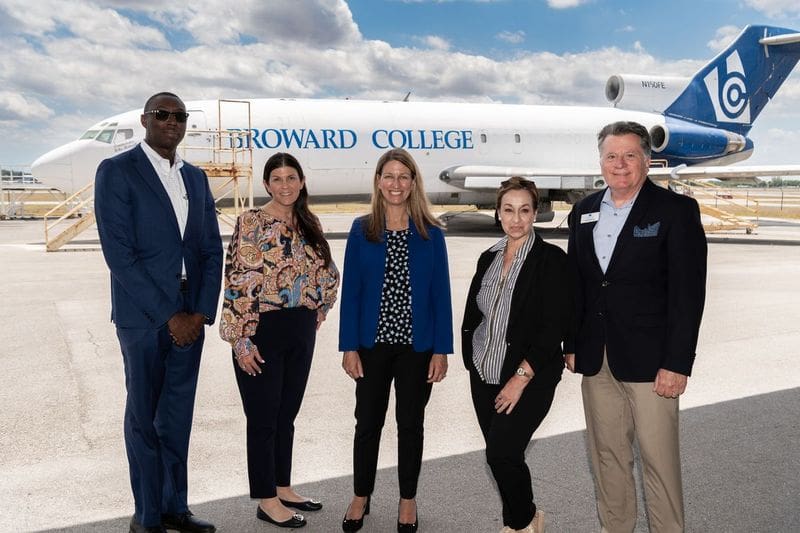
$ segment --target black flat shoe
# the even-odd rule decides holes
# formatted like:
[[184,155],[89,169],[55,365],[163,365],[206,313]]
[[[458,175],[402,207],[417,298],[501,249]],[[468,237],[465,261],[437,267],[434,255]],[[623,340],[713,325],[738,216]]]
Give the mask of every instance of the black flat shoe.
[[303,516],[299,514],[295,514],[289,519],[280,523],[272,518],[258,505],[256,514],[257,518],[282,528],[300,528],[305,526],[307,522]]
[[355,532],[360,530],[363,526],[364,516],[368,515],[370,511],[370,504],[371,496],[368,496],[363,515],[360,519],[346,519],[347,513],[346,513],[342,523],[342,530],[345,532]]
[[323,506],[321,502],[311,499],[300,502],[294,502],[286,500],[280,499],[278,500],[286,507],[293,508],[302,511],[310,512],[322,510]]

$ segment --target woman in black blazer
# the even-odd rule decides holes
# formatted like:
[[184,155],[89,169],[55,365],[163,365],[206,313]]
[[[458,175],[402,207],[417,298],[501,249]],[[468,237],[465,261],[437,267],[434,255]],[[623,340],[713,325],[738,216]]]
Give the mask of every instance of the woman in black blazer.
[[535,184],[523,178],[514,177],[502,183],[498,192],[497,209],[505,237],[481,255],[469,290],[462,328],[462,346],[464,363],[469,371],[473,404],[486,444],[486,458],[497,483],[503,505],[503,532],[520,531],[541,533],[544,526],[543,514],[534,503],[530,472],[525,462],[525,450],[534,432],[549,410],[564,366],[562,344],[570,330],[572,309],[566,253],[556,246],[546,243],[532,230],[539,196]]

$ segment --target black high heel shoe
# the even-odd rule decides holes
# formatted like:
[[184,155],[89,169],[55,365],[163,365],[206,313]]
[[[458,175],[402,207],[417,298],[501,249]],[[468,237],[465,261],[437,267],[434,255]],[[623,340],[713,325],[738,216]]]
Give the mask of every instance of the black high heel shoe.
[[342,530],[345,532],[355,532],[360,530],[363,526],[364,517],[370,513],[370,507],[371,495],[367,497],[366,504],[361,518],[357,519],[347,519],[347,511],[342,523]]
[[[415,520],[412,524],[405,523],[401,523],[398,518],[397,527],[397,533],[416,533],[419,523],[417,510],[415,508]],[[398,516],[399,518],[399,502],[398,504]]]

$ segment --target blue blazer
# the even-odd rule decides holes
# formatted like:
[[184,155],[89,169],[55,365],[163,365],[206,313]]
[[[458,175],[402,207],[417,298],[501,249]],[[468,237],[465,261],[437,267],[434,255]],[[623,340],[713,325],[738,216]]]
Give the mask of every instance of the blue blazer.
[[569,218],[570,230],[568,253],[574,278],[576,317],[574,341],[566,344],[565,351],[576,353],[576,372],[592,376],[601,369],[605,349],[610,370],[619,381],[652,382],[660,368],[686,375],[691,375],[705,298],[707,246],[697,202],[692,198],[678,194],[658,186],[647,179],[642,187],[618,238],[607,269],[604,274],[596,257],[593,235],[594,221],[581,221],[582,215],[599,211],[604,190],[593,194],[575,204]]
[[181,171],[189,201],[188,217],[183,239],[169,198],[155,170],[141,147],[137,147],[100,162],[95,181],[95,214],[103,253],[111,274],[112,321],[120,328],[156,329],[164,325],[176,312],[184,310],[180,289],[182,262],[185,262],[188,287],[187,311],[204,314],[210,324],[215,318],[221,283],[223,250],[212,196],[205,172],[185,162]]
[[[409,269],[412,298],[412,337],[413,349],[418,352],[430,351],[441,354],[453,353],[452,311],[447,253],[442,229],[435,227],[428,227],[429,239],[425,240],[419,234],[413,222],[409,218]],[[366,216],[354,220],[347,241],[343,274],[340,310],[339,351],[348,351],[374,347],[380,311],[380,302],[385,270],[386,246],[385,241],[375,243],[367,240],[365,232]]]

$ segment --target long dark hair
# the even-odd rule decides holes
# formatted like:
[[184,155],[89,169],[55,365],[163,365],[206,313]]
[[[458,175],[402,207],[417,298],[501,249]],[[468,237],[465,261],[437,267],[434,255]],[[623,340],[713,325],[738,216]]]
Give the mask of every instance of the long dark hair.
[[263,175],[263,180],[268,184],[271,172],[277,168],[289,167],[296,170],[303,185],[298,197],[293,206],[293,214],[300,232],[306,241],[323,260],[326,267],[330,266],[332,259],[329,245],[324,236],[321,225],[318,219],[310,210],[308,206],[308,194],[305,175],[297,159],[289,153],[279,152],[270,157],[265,164]]

